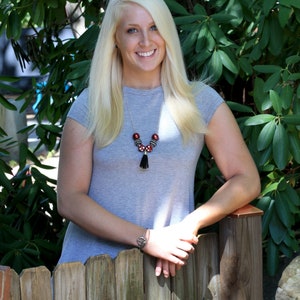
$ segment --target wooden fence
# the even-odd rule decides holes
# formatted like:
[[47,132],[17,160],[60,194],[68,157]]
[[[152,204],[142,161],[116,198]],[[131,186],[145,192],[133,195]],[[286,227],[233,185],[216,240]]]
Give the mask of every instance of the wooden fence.
[[43,266],[24,270],[20,275],[8,267],[0,266],[0,300],[116,300],[201,300],[205,299],[252,300],[262,300],[262,270],[261,211],[251,206],[247,206],[224,219],[220,223],[219,235],[211,233],[201,235],[195,252],[190,257],[187,265],[180,270],[175,277],[166,279],[161,276],[157,278],[154,274],[154,268],[155,260],[136,249],[122,251],[114,261],[107,254],[90,258],[85,265],[78,263],[70,263],[59,265],[52,273]]

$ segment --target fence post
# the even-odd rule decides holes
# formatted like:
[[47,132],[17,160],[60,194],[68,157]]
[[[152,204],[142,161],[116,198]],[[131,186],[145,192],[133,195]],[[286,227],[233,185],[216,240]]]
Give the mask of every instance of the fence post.
[[144,298],[144,287],[143,280],[144,276],[143,271],[143,254],[137,249],[127,250],[121,251],[115,260],[115,267],[116,289],[116,300],[128,300],[126,299],[143,300]]
[[41,299],[46,300],[51,300],[52,298],[51,278],[51,274],[49,270],[44,266],[34,268],[26,269],[25,268],[22,272],[20,276],[20,280],[21,300],[39,300]]
[[4,266],[0,266],[0,300],[20,300],[20,290],[19,277],[17,273],[12,269],[10,267]]
[[87,300],[112,299],[116,299],[116,295],[115,272],[114,263],[112,259],[109,255],[98,255],[100,256],[90,257],[86,264],[86,274],[87,296]]
[[224,218],[220,223],[220,231],[219,235],[220,243],[220,269],[221,297],[222,300],[262,300],[263,296],[262,255],[261,215],[264,213],[259,209],[250,205],[248,205]]
[[85,271],[85,267],[82,263],[76,262],[72,262],[70,263],[66,263],[59,265],[56,268],[53,273],[54,283],[54,300],[70,299],[75,300],[86,300],[86,288]]

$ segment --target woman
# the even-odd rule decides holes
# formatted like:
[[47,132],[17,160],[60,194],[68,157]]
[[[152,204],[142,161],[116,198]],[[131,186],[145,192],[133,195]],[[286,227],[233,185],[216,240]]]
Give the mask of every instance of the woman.
[[[61,146],[58,185],[58,208],[61,215],[71,221],[67,230],[59,263],[73,261],[86,261],[89,256],[108,254],[114,257],[123,249],[137,247],[157,258],[156,275],[174,276],[177,269],[184,265],[198,240],[197,235],[198,230],[218,221],[233,211],[254,199],[260,192],[260,182],[257,170],[244,142],[234,118],[229,109],[218,94],[211,88],[200,82],[189,82],[186,75],[177,32],[171,15],[163,0],[111,0],[108,5],[92,61],[89,86],[74,103],[66,121]],[[194,210],[193,187],[195,168],[205,141],[226,181],[207,203]]]

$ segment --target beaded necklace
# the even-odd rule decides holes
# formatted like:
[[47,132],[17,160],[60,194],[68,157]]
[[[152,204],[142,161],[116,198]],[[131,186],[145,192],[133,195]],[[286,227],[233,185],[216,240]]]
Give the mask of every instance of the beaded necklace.
[[144,153],[141,160],[140,165],[141,169],[145,169],[149,168],[148,157],[148,153],[152,152],[154,147],[156,147],[159,138],[158,134],[154,133],[152,136],[152,138],[148,145],[144,146],[140,137],[139,133],[135,132],[132,137],[133,137],[134,143],[138,150],[139,151]]
[[[135,132],[132,136],[135,145],[138,149],[139,152],[143,152],[143,154],[142,158],[140,162],[140,168],[145,169],[149,168],[148,155],[148,153],[152,152],[153,150],[156,146],[159,139],[159,137],[157,133],[152,134],[151,140],[150,140],[149,144],[145,146],[142,142],[140,135],[138,132]],[[133,122],[131,114],[129,107],[129,105],[126,100],[127,109],[129,114],[129,115],[131,123],[131,127],[133,128],[133,131],[135,131],[134,129]]]

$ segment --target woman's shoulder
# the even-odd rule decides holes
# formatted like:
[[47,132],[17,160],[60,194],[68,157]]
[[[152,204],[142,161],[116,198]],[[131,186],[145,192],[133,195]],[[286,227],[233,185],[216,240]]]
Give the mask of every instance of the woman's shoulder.
[[73,119],[78,122],[82,125],[86,127],[87,127],[88,123],[88,117],[87,119],[88,113],[88,90],[86,87],[75,100],[72,104],[70,110],[68,114],[68,117]]
[[216,90],[212,87],[204,82],[198,81],[193,84],[193,92],[195,96],[195,101],[197,106],[200,111],[202,116],[207,124],[208,124],[214,113],[221,104],[224,103],[224,100]]

